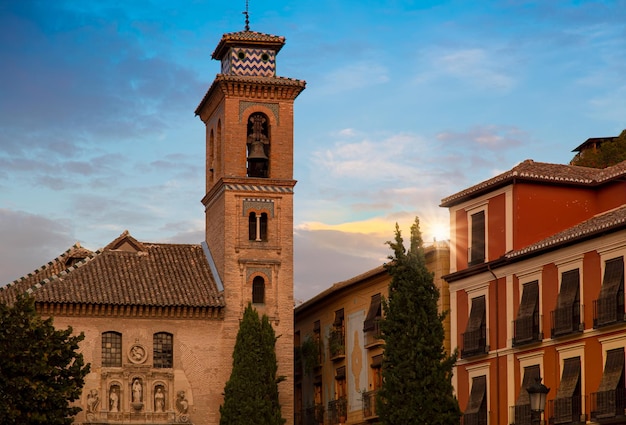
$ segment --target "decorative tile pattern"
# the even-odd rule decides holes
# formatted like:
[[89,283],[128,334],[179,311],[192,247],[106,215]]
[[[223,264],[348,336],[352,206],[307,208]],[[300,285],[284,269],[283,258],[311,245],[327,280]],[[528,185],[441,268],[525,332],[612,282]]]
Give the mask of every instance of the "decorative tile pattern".
[[221,74],[227,74],[249,76],[256,76],[271,77],[276,75],[276,59],[274,50],[247,48],[231,48],[229,54],[222,59],[221,66]]
[[271,200],[259,198],[246,198],[243,202],[243,217],[248,216],[250,210],[260,211],[265,210],[269,211],[270,217],[274,218],[274,202]]
[[225,187],[226,190],[237,191],[258,191],[278,193],[293,193],[293,188],[287,187],[281,187],[266,185],[258,185],[236,184],[226,184]]
[[239,121],[241,122],[243,116],[246,109],[252,106],[257,106],[257,105],[265,107],[272,111],[278,125],[280,125],[279,108],[278,103],[255,102],[247,101],[240,101],[239,106]]

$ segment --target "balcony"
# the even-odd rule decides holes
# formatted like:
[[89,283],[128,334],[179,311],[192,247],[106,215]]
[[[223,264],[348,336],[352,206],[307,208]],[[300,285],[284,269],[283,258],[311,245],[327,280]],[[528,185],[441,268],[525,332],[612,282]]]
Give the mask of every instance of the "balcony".
[[328,406],[329,425],[334,425],[341,424],[345,423],[347,415],[347,400],[345,396],[337,399],[329,401]]
[[604,391],[591,394],[591,420],[600,423],[626,423],[626,413],[625,409],[626,405],[626,392],[623,387],[615,390]]
[[510,416],[512,419],[511,425],[531,425],[531,413],[530,404],[526,404],[524,405],[520,405],[510,406]]
[[365,332],[365,348],[371,348],[384,344],[381,336],[380,325],[380,319],[376,319],[374,323],[374,329]]
[[622,293],[618,297],[603,297],[593,301],[593,324],[594,328],[598,328],[618,323],[623,323],[625,319],[624,304],[624,298]]
[[537,312],[532,316],[519,318],[513,322],[514,337],[513,338],[513,346],[519,346],[541,341],[543,338],[543,334],[540,330],[541,317]]
[[488,421],[487,422],[487,417],[488,417],[486,408],[481,410],[478,412],[469,414],[465,414],[461,416],[460,425],[487,425]]
[[363,414],[364,419],[369,420],[378,418],[378,415],[376,411],[376,395],[378,392],[378,390],[372,390],[374,391],[369,391],[362,393],[362,400],[363,404],[362,408]]
[[551,335],[552,338],[568,335],[573,333],[582,332],[584,329],[584,325],[580,320],[582,315],[583,307],[580,303],[573,303],[573,305],[555,309],[551,313],[551,318],[552,322]]
[[303,415],[303,425],[316,425],[324,423],[324,408],[323,404],[317,404],[304,410]]
[[461,357],[464,358],[470,357],[487,353],[488,349],[486,342],[486,327],[483,323],[477,330],[471,331],[466,332],[462,334],[462,342]]
[[334,360],[341,359],[345,357],[345,337],[343,328],[336,328],[330,331],[329,339],[329,351],[331,359]]
[[572,396],[574,397],[556,399],[548,401],[548,412],[549,424],[582,424],[586,423],[586,417],[582,413],[583,397],[579,396]]

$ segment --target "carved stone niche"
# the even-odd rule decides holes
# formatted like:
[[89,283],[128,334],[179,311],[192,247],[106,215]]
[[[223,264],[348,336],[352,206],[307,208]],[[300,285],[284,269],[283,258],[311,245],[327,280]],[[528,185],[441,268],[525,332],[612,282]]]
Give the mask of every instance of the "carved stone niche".
[[174,387],[174,374],[170,371],[155,369],[140,363],[136,364],[130,363],[114,370],[105,370],[101,375],[101,383],[100,388],[85,388],[85,401],[86,423],[92,424],[126,423],[149,424],[159,424],[190,423],[188,415],[189,404],[184,391],[176,391]]

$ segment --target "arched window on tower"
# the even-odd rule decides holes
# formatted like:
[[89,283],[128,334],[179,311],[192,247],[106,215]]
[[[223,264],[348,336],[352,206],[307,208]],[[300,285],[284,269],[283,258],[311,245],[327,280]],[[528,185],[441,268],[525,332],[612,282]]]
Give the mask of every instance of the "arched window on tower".
[[254,241],[256,240],[257,232],[257,224],[256,213],[254,212],[250,212],[249,215],[249,240]]
[[267,241],[268,216],[268,214],[266,213],[262,213],[260,214],[259,227],[259,232],[260,240],[263,241]]
[[248,118],[247,133],[247,177],[258,177],[265,178],[269,177],[269,156],[270,152],[269,123],[267,117],[261,113],[254,113]]
[[256,304],[260,304],[264,303],[265,287],[265,283],[263,277],[257,276],[253,279],[252,288],[252,303]]
[[248,217],[249,229],[249,240],[254,241],[267,241],[268,215],[267,213],[260,213],[250,212]]

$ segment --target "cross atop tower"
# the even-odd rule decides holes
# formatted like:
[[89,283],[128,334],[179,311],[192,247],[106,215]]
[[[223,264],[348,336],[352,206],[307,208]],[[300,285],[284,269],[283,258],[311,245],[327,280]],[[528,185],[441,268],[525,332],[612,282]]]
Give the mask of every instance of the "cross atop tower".
[[249,0],[246,0],[246,8],[244,12],[242,12],[245,16],[245,31],[250,31],[249,22],[249,14],[248,10]]

